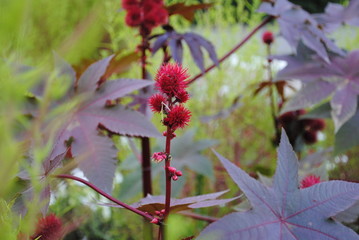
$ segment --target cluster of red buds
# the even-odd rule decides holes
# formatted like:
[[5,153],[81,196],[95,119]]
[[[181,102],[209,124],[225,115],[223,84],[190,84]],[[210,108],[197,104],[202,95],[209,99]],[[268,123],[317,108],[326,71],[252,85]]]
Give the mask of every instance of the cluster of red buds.
[[168,167],[169,172],[171,173],[171,177],[173,181],[177,181],[178,179],[178,177],[182,176],[182,172],[173,167]]
[[45,240],[58,240],[62,238],[63,233],[63,229],[61,220],[55,215],[51,214],[47,216],[38,220],[35,233],[29,238],[32,240],[38,239]]
[[300,184],[300,188],[302,189],[310,187],[321,182],[320,177],[313,175],[309,175],[302,179],[302,180]]
[[157,163],[161,162],[167,158],[167,154],[163,152],[155,152],[152,156],[152,160]]
[[298,137],[303,137],[304,143],[309,144],[314,144],[317,140],[317,133],[325,128],[325,124],[324,120],[320,119],[300,119],[300,116],[307,112],[304,110],[296,110],[298,111],[293,111],[285,113],[278,117],[277,120],[279,126],[277,127],[281,128],[283,127],[288,135],[291,144],[294,145]]
[[122,0],[122,7],[127,11],[125,20],[127,25],[131,27],[140,27],[141,32],[146,35],[150,33],[152,29],[160,25],[167,23],[168,19],[168,12],[164,7],[163,0]]

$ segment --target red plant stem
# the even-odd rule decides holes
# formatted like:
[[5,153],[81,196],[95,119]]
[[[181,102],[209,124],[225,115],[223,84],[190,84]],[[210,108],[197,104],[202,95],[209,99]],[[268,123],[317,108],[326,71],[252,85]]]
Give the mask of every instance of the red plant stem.
[[169,170],[171,157],[170,156],[171,145],[172,131],[171,127],[167,126],[166,146],[165,150],[167,155],[167,157],[165,161],[166,187],[165,205],[165,209],[164,218],[166,219],[169,214],[170,210],[171,189],[171,174]]
[[[226,54],[221,58],[219,59],[219,63],[223,62],[225,60],[229,57],[236,51],[244,45],[256,32],[271,21],[271,20],[275,18],[272,16],[268,16],[255,28],[240,42],[232,49]],[[205,74],[217,66],[218,65],[214,64],[207,68],[206,68],[204,72],[202,72],[195,76],[187,82],[187,84],[191,84]]]
[[86,185],[91,188],[98,193],[111,201],[131,211],[151,221],[155,218],[152,216],[133,207],[124,203],[108,194],[91,183],[81,178],[70,175],[64,174],[58,174],[60,175],[55,175],[55,177],[65,179],[71,179],[82,183]]
[[207,221],[206,222],[210,223],[214,222],[218,220],[218,218],[213,217],[205,216],[198,214],[190,212],[180,212],[181,215],[187,216],[197,220]]
[[[151,166],[150,145],[150,139],[146,137],[142,138],[141,139],[142,161],[141,165],[142,169],[142,179],[143,191],[143,195],[145,198],[148,194],[152,194],[152,187]],[[146,38],[147,37],[142,35],[141,52],[141,67],[142,79],[146,79],[146,52],[148,44]],[[145,89],[142,91],[146,91]]]

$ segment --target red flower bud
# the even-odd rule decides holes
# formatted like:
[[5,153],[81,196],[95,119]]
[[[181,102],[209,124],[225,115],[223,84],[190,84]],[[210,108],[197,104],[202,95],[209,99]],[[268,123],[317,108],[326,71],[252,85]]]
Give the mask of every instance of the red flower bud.
[[158,224],[159,223],[159,219],[157,218],[153,218],[151,221],[151,223]]
[[178,170],[179,171],[177,171],[174,173],[178,176],[182,176],[182,172]]
[[172,177],[173,181],[177,181],[178,180],[178,176],[174,175]]
[[264,32],[262,36],[262,40],[264,43],[269,45],[270,44],[274,41],[274,37],[272,32],[268,31],[267,31],[265,32]]

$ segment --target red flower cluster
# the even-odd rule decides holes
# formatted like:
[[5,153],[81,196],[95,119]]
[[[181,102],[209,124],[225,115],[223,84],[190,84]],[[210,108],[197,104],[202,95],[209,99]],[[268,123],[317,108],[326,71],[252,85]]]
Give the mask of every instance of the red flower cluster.
[[262,37],[262,41],[266,44],[270,45],[274,40],[274,37],[272,32],[268,31],[267,31],[263,33]]
[[311,175],[307,176],[303,179],[302,180],[300,184],[300,188],[302,189],[310,187],[316,184],[321,182],[320,177],[314,175]]
[[182,172],[181,171],[176,169],[177,168],[172,167],[168,167],[168,169],[171,175],[172,179],[172,180],[177,181],[178,179],[178,177],[182,176]]
[[285,113],[278,117],[277,121],[280,128],[283,127],[287,133],[290,141],[293,146],[297,138],[301,136],[306,144],[314,144],[317,140],[317,133],[325,128],[325,124],[324,120],[320,119],[299,119],[300,116],[306,113],[304,109]]
[[158,163],[166,159],[167,157],[166,153],[162,152],[155,152],[152,156],[152,160],[157,163]]
[[39,219],[36,229],[35,234],[34,234],[29,238],[32,240],[38,239],[45,240],[57,240],[61,239],[63,233],[62,224],[61,220],[53,214],[49,215],[44,218]]
[[163,120],[163,124],[171,128],[171,135],[178,128],[183,128],[189,123],[191,115],[190,111],[181,104],[189,100],[189,95],[185,89],[187,88],[187,84],[186,80],[189,76],[186,70],[181,66],[177,64],[168,64],[162,66],[159,70],[155,78],[156,82],[155,87],[161,92],[152,96],[149,100],[149,104],[153,112],[157,112],[158,113],[162,112],[167,115]]
[[164,7],[162,0],[122,0],[122,6],[127,12],[125,20],[127,25],[131,27],[136,27],[141,26],[141,31],[143,31],[147,34],[150,33],[153,28],[166,23],[168,19],[168,13]]

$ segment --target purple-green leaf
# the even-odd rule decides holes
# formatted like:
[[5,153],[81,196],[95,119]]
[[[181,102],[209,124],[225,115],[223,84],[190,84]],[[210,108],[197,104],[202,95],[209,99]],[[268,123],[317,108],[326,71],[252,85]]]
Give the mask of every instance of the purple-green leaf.
[[97,84],[99,80],[104,74],[110,62],[113,57],[113,55],[110,56],[92,64],[91,64],[81,76],[78,81],[78,91],[80,92],[84,92],[93,91],[97,88]]
[[317,21],[324,26],[325,30],[329,32],[332,32],[343,24],[347,24],[353,26],[359,26],[359,1],[357,0],[351,0],[348,6],[344,7],[343,5],[334,3],[328,3],[328,4],[325,10],[325,13],[319,14],[315,14],[314,16]]
[[[208,194],[201,195],[179,199],[171,198],[171,212],[175,212],[192,209],[199,208],[210,207],[214,206],[223,205],[236,199],[238,199],[238,197],[227,199],[216,199],[221,196],[229,190]],[[147,197],[142,199],[138,202],[130,205],[142,211],[145,211],[154,214],[155,211],[159,211],[164,209],[165,203],[165,196],[161,195],[162,196],[156,196],[148,195]],[[113,204],[101,204],[104,205],[114,207],[122,208],[123,207]]]
[[301,7],[291,3],[287,0],[276,0],[274,4],[267,2],[262,3],[262,4],[257,11],[263,12],[276,17],[277,20],[281,29],[281,33],[291,46],[295,50],[300,42],[301,41],[309,48],[316,52],[319,56],[327,62],[329,62],[329,57],[327,51],[327,49],[337,54],[344,55],[344,52],[339,48],[327,37],[314,17],[304,10]]
[[303,89],[299,91],[298,95],[288,102],[285,111],[296,109],[304,107],[308,107],[320,102],[328,96],[333,96],[331,100],[331,115],[335,124],[336,131],[355,114],[359,92],[359,63],[359,49],[348,53],[347,57],[331,56],[330,64],[325,62],[312,56],[310,52],[307,56],[300,56],[296,57],[290,56],[278,57],[278,59],[286,60],[288,64],[285,68],[278,73],[277,79],[283,79],[287,80],[296,79],[300,80],[305,84]]
[[106,69],[111,57],[109,57],[91,65],[80,78],[78,85],[78,92],[86,92],[86,99],[76,107],[70,115],[69,119],[64,123],[56,138],[55,146],[51,154],[52,157],[64,152],[66,148],[65,141],[73,138],[71,149],[73,155],[78,162],[80,168],[91,182],[107,192],[111,191],[115,168],[115,162],[116,150],[112,145],[112,140],[105,136],[98,136],[98,126],[104,128],[112,133],[129,136],[154,137],[161,136],[156,128],[140,113],[118,105],[113,107],[105,107],[106,100],[115,100],[133,91],[153,84],[153,82],[142,80],[119,79],[105,82],[97,89],[97,84]]
[[277,169],[274,178],[274,183],[272,187],[266,186],[251,177],[245,172],[217,153],[216,154],[232,178],[248,198],[252,206],[252,210],[245,212],[239,212],[230,214],[211,224],[203,231],[197,239],[246,240],[296,240],[300,239],[333,240],[358,240],[359,236],[351,229],[330,218],[355,204],[359,199],[359,184],[342,181],[333,181],[323,182],[304,189],[299,189],[298,178],[298,162],[287,137],[283,129],[280,145],[278,151],[278,160]]

